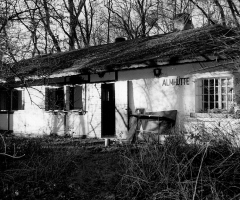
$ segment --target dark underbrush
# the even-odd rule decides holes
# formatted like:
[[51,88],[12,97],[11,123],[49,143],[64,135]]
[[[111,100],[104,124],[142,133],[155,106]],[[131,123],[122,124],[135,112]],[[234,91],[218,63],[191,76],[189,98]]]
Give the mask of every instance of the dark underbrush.
[[142,145],[135,149],[134,153],[130,148],[123,156],[125,171],[118,188],[119,189],[120,199],[150,199],[155,200],[159,199],[170,200],[187,200],[191,199],[196,200],[207,200],[211,199],[215,200],[240,199],[240,149],[234,147],[226,140],[220,140],[200,145],[192,144],[186,144],[184,140],[180,137],[174,137],[166,140],[165,145],[158,145],[148,144]]
[[[116,151],[100,151],[102,147],[99,146],[84,148],[83,142],[78,142],[79,146],[74,142],[74,148],[69,144],[67,147],[65,140],[57,138],[57,143],[52,140],[39,139],[34,138],[30,139],[24,138],[9,137],[4,139],[4,143],[0,145],[0,152],[5,152],[9,155],[0,155],[0,199],[105,199],[109,197],[115,196],[115,186],[119,182],[120,176],[118,172],[119,158]],[[60,142],[60,139],[64,145],[55,145]],[[51,148],[56,146],[59,148]]]
[[83,144],[86,140],[67,144],[64,139],[53,139],[49,140],[8,137],[1,141],[0,148],[0,153],[5,152],[9,155],[4,155],[0,154],[0,199],[117,199],[146,199],[155,200],[159,199],[168,200],[186,200],[190,199],[201,200],[214,199],[212,200],[240,199],[240,152],[239,148],[233,146],[226,140],[220,140],[200,145],[194,144],[188,144],[180,137],[172,137],[167,139],[164,145],[154,144],[141,144],[118,146],[114,146],[105,148],[102,142],[98,143],[96,139],[92,145]]

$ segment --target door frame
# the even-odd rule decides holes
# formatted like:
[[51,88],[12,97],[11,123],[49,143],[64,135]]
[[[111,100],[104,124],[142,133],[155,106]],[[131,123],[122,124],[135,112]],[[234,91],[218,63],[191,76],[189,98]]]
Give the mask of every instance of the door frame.
[[[116,123],[115,108],[116,104],[115,106],[115,83],[109,82],[111,83],[105,83],[101,84],[101,138],[111,138],[116,137]],[[104,129],[107,129],[106,126],[109,127],[109,122],[106,118],[107,115],[106,114],[107,110],[110,114],[111,124],[109,132],[113,132],[113,134],[105,134],[103,133]],[[109,100],[110,104],[106,104]],[[108,99],[107,100],[107,101],[104,100]],[[104,104],[105,101],[105,106]],[[109,109],[111,110],[108,110]]]

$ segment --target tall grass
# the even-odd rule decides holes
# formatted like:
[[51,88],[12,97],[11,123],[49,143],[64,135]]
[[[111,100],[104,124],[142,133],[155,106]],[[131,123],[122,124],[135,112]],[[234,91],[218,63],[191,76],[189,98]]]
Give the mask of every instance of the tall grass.
[[[187,143],[181,134],[166,138],[164,144],[153,144],[148,143],[131,145],[120,149],[121,159],[116,159],[118,153],[106,154],[102,153],[94,154],[91,152],[78,151],[74,148],[50,148],[55,146],[49,142],[42,143],[40,139],[32,140],[11,138],[6,140],[7,153],[11,155],[15,154],[22,158],[18,159],[0,155],[0,199],[94,199],[103,199],[107,196],[113,199],[131,199],[168,200],[211,200],[223,200],[227,199],[232,200],[240,198],[240,150],[237,146],[233,145],[227,137],[218,137],[214,138],[210,137],[210,141],[200,140],[191,144]],[[0,145],[0,153],[4,150],[3,145]],[[120,161],[120,165],[115,163]],[[117,174],[121,174],[121,179]]]
[[228,140],[219,140],[206,143],[200,145],[196,144],[187,144],[182,136],[168,137],[163,145],[157,144],[148,144],[136,146],[135,148],[127,148],[122,155],[122,160],[125,171],[118,186],[119,194],[119,199],[147,199],[158,200],[156,199],[177,200],[181,199],[185,200],[212,199],[216,200],[229,199],[240,199],[240,150],[230,144]]
[[[115,199],[115,188],[120,178],[119,174],[121,169],[118,164],[119,160],[118,151],[109,151],[110,149],[104,147],[103,142],[101,147],[97,144],[94,146],[87,146],[97,141],[93,140],[88,144],[84,141],[72,142],[70,137],[70,142],[62,138],[20,138],[5,138],[6,148],[6,153],[10,155],[16,154],[15,157],[0,155],[0,199],[79,199],[83,200],[94,199]],[[0,152],[5,152],[5,145],[0,144]],[[82,145],[84,148],[77,148]],[[12,158],[17,157],[18,159]]]
[[18,155],[26,155],[19,159],[15,159],[7,156],[1,155],[0,162],[0,197],[4,199],[34,199],[39,198],[56,199],[63,199],[68,197],[60,195],[66,195],[71,189],[71,185],[68,185],[67,178],[73,170],[74,166],[73,160],[76,155],[76,151],[72,150],[50,148],[43,148],[40,139],[30,139],[12,138],[6,140],[7,152],[9,155],[13,155],[16,151]]

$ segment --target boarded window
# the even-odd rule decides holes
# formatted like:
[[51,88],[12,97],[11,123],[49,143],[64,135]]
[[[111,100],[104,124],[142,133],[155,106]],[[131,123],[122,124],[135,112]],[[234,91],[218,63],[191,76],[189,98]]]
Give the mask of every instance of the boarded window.
[[51,110],[63,110],[64,108],[65,103],[64,98],[64,89],[63,87],[60,87],[56,88],[46,88],[45,93],[45,109],[46,111]]
[[79,109],[83,109],[83,87],[79,85],[75,85],[77,86],[73,86],[69,88],[69,104],[70,104],[69,106],[70,110]]

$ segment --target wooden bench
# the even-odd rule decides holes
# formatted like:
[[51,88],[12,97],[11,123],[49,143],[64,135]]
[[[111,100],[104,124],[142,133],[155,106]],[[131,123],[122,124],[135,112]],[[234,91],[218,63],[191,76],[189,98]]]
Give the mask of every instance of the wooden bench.
[[149,112],[144,112],[137,114],[132,114],[131,117],[131,126],[129,132],[129,136],[133,136],[128,139],[133,143],[134,143],[138,140],[140,140],[148,142],[161,142],[161,137],[171,134],[176,122],[177,110],[167,110],[169,111]]

